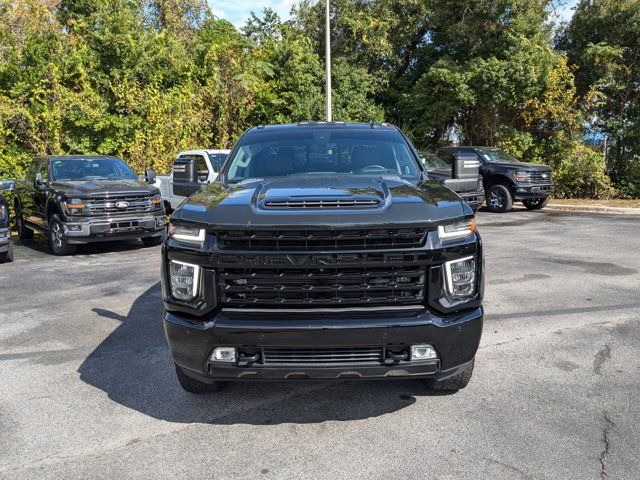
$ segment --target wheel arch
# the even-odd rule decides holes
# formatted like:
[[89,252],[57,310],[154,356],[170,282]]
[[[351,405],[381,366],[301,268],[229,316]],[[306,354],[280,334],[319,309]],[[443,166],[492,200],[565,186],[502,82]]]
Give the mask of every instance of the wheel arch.
[[486,193],[493,185],[499,184],[503,185],[511,190],[513,189],[514,185],[512,180],[507,176],[503,174],[499,173],[492,173],[488,178],[484,179],[483,184]]

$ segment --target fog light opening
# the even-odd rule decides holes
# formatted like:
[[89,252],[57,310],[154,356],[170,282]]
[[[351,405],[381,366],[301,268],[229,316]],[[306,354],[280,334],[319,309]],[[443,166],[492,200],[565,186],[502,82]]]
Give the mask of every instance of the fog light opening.
[[438,355],[432,345],[427,344],[423,345],[411,345],[411,361],[429,360],[433,360],[438,359]]
[[220,362],[225,362],[230,363],[235,362],[237,357],[236,353],[236,349],[233,347],[218,347],[214,349],[214,350],[210,358],[211,361]]

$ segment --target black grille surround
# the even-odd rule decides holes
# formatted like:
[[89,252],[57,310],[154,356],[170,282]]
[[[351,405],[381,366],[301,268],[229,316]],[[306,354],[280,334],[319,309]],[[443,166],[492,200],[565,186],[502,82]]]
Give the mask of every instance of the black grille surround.
[[539,184],[545,184],[552,185],[553,181],[551,172],[532,171],[534,172],[527,172],[529,177],[525,182]]
[[152,196],[148,195],[132,196],[128,195],[126,196],[111,196],[107,198],[94,198],[83,200],[85,206],[84,211],[81,215],[88,216],[96,216],[126,214],[151,213],[161,209],[161,205],[154,205],[152,202]]
[[331,250],[372,249],[403,248],[416,248],[425,244],[427,232],[426,228],[413,227],[401,228],[306,230],[262,230],[258,229],[250,230],[220,230],[214,231],[218,241],[218,247],[223,250],[264,250],[268,251],[311,250]]

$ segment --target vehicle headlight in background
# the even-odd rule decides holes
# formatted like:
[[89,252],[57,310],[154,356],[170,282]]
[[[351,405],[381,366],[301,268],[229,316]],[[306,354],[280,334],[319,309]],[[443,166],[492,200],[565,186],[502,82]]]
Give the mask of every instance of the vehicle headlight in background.
[[194,299],[198,293],[200,273],[200,266],[172,260],[170,262],[169,271],[171,291],[172,296],[177,299],[187,301]]
[[169,237],[177,240],[189,243],[202,244],[205,238],[205,230],[197,227],[178,225],[171,223],[169,225]]
[[528,172],[515,172],[515,176],[516,180],[522,182],[529,181],[530,179],[530,173]]
[[155,195],[149,200],[151,201],[151,205],[156,208],[160,207],[162,203],[161,195],[157,194],[159,195]]
[[0,220],[2,220],[8,218],[7,211],[7,210],[3,204],[0,204]]
[[69,214],[74,215],[72,214],[77,214],[82,213],[85,207],[82,199],[76,198],[72,198],[65,201],[65,206]]
[[438,228],[438,233],[440,240],[445,241],[465,238],[473,235],[476,229],[475,218],[471,218],[458,222],[445,225],[440,225]]
[[456,299],[473,296],[476,292],[476,258],[471,256],[445,263],[445,271],[446,289],[449,296]]

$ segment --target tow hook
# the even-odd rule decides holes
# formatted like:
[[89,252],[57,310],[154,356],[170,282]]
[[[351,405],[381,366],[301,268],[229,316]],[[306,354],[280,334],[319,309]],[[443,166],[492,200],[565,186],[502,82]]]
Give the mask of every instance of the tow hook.
[[387,350],[386,353],[385,360],[384,358],[384,363],[388,365],[397,363],[408,359],[408,353],[407,351],[403,351],[399,353],[397,353]]
[[239,353],[238,360],[238,366],[245,366],[250,365],[258,361],[260,357],[260,353],[255,353],[250,355],[248,354],[243,353]]

